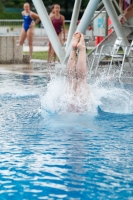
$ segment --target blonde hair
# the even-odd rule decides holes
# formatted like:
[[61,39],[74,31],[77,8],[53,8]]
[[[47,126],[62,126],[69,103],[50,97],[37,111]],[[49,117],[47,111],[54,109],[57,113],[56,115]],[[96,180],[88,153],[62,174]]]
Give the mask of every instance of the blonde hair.
[[30,8],[30,4],[27,2],[23,4],[25,5],[23,6],[28,5]]

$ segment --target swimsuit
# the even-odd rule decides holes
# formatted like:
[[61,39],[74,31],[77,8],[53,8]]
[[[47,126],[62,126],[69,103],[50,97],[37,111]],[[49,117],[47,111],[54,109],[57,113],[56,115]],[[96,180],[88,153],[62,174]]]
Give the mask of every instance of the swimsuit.
[[126,10],[126,8],[127,8],[133,3],[132,0],[128,1],[130,0],[124,0],[124,10]]
[[63,22],[62,21],[61,17],[58,19],[55,18],[55,15],[54,18],[52,21],[54,27],[57,34],[58,35],[61,33],[62,29]]
[[26,33],[29,28],[31,24],[32,20],[32,17],[31,19],[30,15],[25,16],[27,15],[23,15],[24,23],[23,28],[24,26],[25,32],[26,30]]

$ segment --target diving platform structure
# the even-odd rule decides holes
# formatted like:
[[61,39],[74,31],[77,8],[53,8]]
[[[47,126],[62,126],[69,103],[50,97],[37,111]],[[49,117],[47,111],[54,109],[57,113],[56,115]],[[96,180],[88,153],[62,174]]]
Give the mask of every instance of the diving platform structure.
[[[39,15],[43,25],[45,29],[51,43],[61,63],[64,64],[67,62],[71,49],[71,42],[72,36],[74,32],[79,31],[84,34],[92,21],[93,20],[95,11],[102,6],[102,10],[106,10],[108,15],[110,18],[112,22],[113,32],[105,37],[105,38],[101,43],[101,45],[106,45],[108,44],[113,45],[117,37],[121,37],[123,39],[122,41],[122,45],[124,46],[128,46],[130,45],[128,40],[127,37],[128,36],[133,32],[133,17],[127,20],[123,14],[122,14],[116,1],[114,0],[101,0],[103,1],[97,0],[92,0],[88,1],[88,4],[82,17],[79,24],[77,25],[78,18],[82,1],[83,0],[75,0],[71,21],[65,48],[63,47],[62,46],[51,22],[44,4],[43,4],[42,0],[32,0],[35,7]],[[87,61],[88,65],[92,65],[91,64],[96,48],[94,48],[87,56]],[[124,25],[121,24],[117,13],[115,7],[117,7],[117,9],[122,17],[123,17],[125,21]],[[103,59],[103,57],[100,58]]]

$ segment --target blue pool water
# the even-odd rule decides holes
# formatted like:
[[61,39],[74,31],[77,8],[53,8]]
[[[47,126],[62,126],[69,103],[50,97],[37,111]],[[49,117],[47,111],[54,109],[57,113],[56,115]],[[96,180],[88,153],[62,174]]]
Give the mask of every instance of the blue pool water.
[[53,93],[60,93],[60,88],[56,80],[50,81],[49,77],[44,75],[4,73],[1,73],[0,78],[0,199],[5,200],[24,200],[45,199],[54,200],[65,199],[80,200],[91,199],[95,200],[120,199],[133,199],[133,85],[109,83],[104,80],[97,80],[90,84],[90,88],[93,92],[96,110],[95,109],[82,113],[73,113],[61,112],[57,109],[59,102]]

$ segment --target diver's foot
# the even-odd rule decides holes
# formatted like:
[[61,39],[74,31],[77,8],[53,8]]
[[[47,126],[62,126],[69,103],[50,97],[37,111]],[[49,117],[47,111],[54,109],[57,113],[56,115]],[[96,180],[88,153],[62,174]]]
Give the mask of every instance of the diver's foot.
[[82,36],[80,36],[80,40],[78,44],[77,43],[77,48],[80,50],[86,50],[85,42],[84,39],[84,35],[83,34],[79,34]]
[[77,48],[77,44],[79,43],[81,34],[78,32],[74,34],[72,38],[72,46],[73,50],[76,50]]

